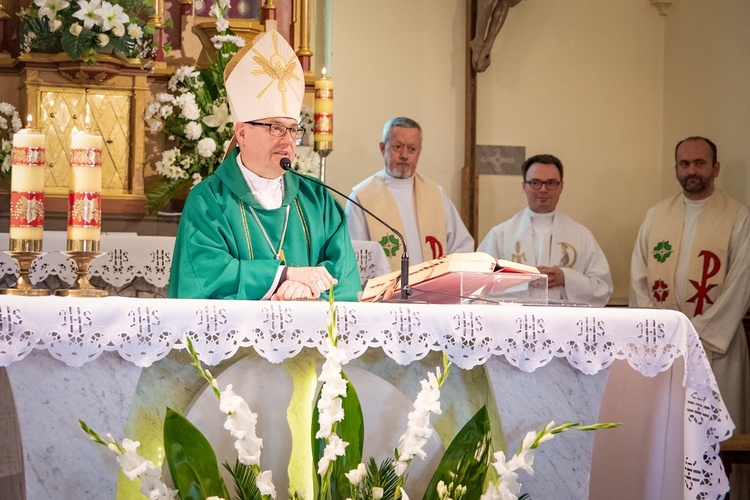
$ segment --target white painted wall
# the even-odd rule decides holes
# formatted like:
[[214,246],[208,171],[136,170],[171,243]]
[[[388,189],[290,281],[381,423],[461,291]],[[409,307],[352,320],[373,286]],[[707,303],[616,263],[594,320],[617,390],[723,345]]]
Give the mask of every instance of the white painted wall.
[[[609,258],[616,284],[615,298],[626,298],[630,254],[638,228],[647,208],[662,195],[661,178],[653,173],[662,163],[663,42],[665,20],[648,1],[526,0],[513,8],[494,46],[491,67],[478,78],[478,144],[526,145],[528,154],[547,152],[559,155],[566,167],[564,192],[560,207],[593,231]],[[356,182],[383,167],[377,146],[384,121],[400,113],[419,120],[426,131],[420,169],[445,187],[457,205],[460,201],[460,169],[463,165],[465,2],[444,0],[403,2],[386,0],[379,2],[335,2],[333,20],[333,61],[336,89],[335,150],[328,160],[328,180],[340,189],[349,190]],[[480,240],[492,226],[506,219],[526,205],[518,176],[481,176],[480,181]]]

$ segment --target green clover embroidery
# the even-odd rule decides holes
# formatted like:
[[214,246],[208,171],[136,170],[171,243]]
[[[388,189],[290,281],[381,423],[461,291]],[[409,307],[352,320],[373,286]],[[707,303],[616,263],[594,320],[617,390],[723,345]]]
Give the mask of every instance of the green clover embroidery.
[[669,258],[672,252],[672,248],[668,241],[661,241],[654,247],[653,252],[653,257],[660,263],[665,262],[667,258]]
[[382,238],[379,243],[383,248],[386,255],[388,257],[396,256],[396,254],[399,249],[399,240],[393,235],[387,235]]

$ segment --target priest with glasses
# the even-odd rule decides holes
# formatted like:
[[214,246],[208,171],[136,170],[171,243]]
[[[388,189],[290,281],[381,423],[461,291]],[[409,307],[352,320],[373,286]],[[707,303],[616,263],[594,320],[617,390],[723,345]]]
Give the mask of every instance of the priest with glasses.
[[168,295],[177,298],[211,298],[287,300],[325,298],[333,287],[337,300],[355,300],[361,287],[356,259],[345,221],[343,209],[324,187],[281,169],[280,162],[284,158],[294,161],[296,140],[304,134],[298,123],[304,90],[304,76],[294,51],[278,32],[271,30],[243,48],[230,61],[224,73],[225,84],[234,126],[235,137],[226,157],[213,174],[194,187],[188,196],[179,226],[172,263]]
[[528,206],[513,217],[491,229],[479,246],[477,251],[483,251],[495,257],[535,266],[548,277],[549,299],[598,306],[606,305],[614,289],[607,260],[591,231],[556,208],[563,189],[563,164],[556,156],[545,154],[530,157],[522,164],[522,188],[527,198]]

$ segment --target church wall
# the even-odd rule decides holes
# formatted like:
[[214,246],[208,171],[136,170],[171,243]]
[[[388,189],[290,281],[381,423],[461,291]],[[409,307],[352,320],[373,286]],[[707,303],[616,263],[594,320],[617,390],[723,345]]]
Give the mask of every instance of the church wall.
[[[616,285],[614,299],[622,303],[627,297],[630,255],[638,228],[647,208],[662,195],[661,177],[653,175],[662,163],[663,18],[649,2],[581,0],[526,0],[511,9],[507,21],[495,43],[490,68],[478,78],[478,144],[526,145],[528,154],[547,152],[558,155],[566,166],[565,185],[560,207],[592,230],[609,259]],[[377,146],[384,121],[399,114],[418,119],[426,131],[419,169],[443,185],[457,206],[460,202],[460,170],[463,165],[465,2],[448,0],[408,2],[385,0],[381,2],[335,2],[333,20],[333,76],[336,86],[335,149],[328,160],[328,180],[344,191],[383,166]],[[479,240],[496,224],[508,218],[526,205],[518,176],[480,176]]]
[[750,128],[750,39],[750,3],[745,0],[723,0],[708,2],[697,0],[679,0],[674,3],[667,18],[665,45],[665,81],[664,160],[661,171],[663,176],[663,196],[677,192],[678,186],[674,178],[674,146],[678,140],[690,135],[705,135],[717,144],[721,169],[717,184],[728,193],[750,207],[750,150],[748,146],[748,132]]
[[[559,157],[565,166],[564,189],[558,207],[591,230],[607,256],[615,285],[611,303],[627,302],[630,258],[637,231],[646,211],[661,195],[660,177],[653,172],[661,163],[662,92],[663,78],[663,17],[647,2],[620,1],[614,2],[553,0],[544,2],[524,1],[511,9],[508,19],[493,48],[492,65],[479,79],[479,102],[478,144],[526,145],[527,156],[548,152]],[[482,176],[480,186],[480,239],[492,227],[526,206],[520,176]]]

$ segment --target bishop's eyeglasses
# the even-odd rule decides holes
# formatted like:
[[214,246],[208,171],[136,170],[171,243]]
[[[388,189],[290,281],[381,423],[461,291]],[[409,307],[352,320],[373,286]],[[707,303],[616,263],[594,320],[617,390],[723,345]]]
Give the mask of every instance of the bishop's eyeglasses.
[[269,133],[271,136],[278,137],[283,137],[288,131],[293,139],[300,139],[305,135],[305,130],[301,128],[293,127],[286,127],[282,125],[274,123],[266,123],[253,121],[249,121],[248,124],[256,126],[264,126],[268,127]]
[[547,189],[551,191],[559,188],[561,181],[556,180],[552,179],[546,181],[542,181],[538,179],[532,179],[528,181],[524,181],[524,183],[530,186],[534,190],[540,190],[543,184]]

